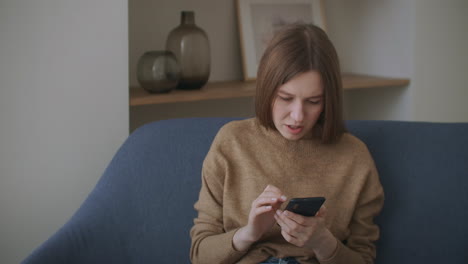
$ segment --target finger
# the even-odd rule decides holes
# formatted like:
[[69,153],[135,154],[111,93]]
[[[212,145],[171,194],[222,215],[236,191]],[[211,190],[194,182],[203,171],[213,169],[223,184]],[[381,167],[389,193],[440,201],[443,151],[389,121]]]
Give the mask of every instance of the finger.
[[276,197],[277,197],[284,202],[287,199],[286,196],[283,195],[281,190],[275,186],[269,184],[265,189],[263,192],[263,194],[267,194],[272,195]]
[[273,185],[269,184],[268,184],[265,189],[264,191],[276,192],[281,193],[280,189]]
[[275,198],[278,200],[274,202],[284,203],[287,199],[287,197],[283,195],[274,193],[263,193],[256,199],[261,198]]
[[323,218],[325,217],[327,213],[327,209],[325,205],[322,205],[320,209],[317,213],[316,215],[317,217],[321,217]]
[[274,217],[277,222],[278,226],[279,225],[282,229],[284,225],[285,227],[285,224],[283,220],[278,213],[278,209],[275,213]]
[[259,197],[277,198],[278,200],[278,202],[283,203],[286,201],[287,201],[287,197],[285,195],[274,193],[263,193],[258,197],[261,198]]
[[280,225],[282,234],[285,239],[288,238],[288,242],[295,245],[300,247],[304,246],[304,242],[309,239],[310,232],[309,227],[300,225],[293,220],[289,218],[285,215],[286,211],[283,213],[278,213],[278,209],[275,214],[275,218],[279,225]]
[[291,226],[299,225],[300,226],[307,226],[311,220],[312,217],[307,217],[294,213],[290,211],[284,211],[283,214],[288,224]]
[[281,215],[281,213],[279,213],[279,210],[277,210],[274,216],[274,217],[277,222],[277,223],[280,227],[282,232],[285,232],[287,234],[291,237],[295,237],[292,233],[290,228],[289,227],[286,223],[284,218]]
[[287,201],[287,197],[284,195],[282,195],[279,199],[281,202],[282,203],[286,201]]
[[287,214],[289,212],[285,211],[281,212],[280,210],[277,210],[275,213],[279,220],[276,221],[279,221],[281,224],[281,228],[291,235],[294,235],[296,233],[300,233],[303,228],[304,227],[300,225],[288,217]]
[[259,197],[274,197],[280,199],[280,198],[284,199],[286,197],[282,197],[285,196],[280,193],[274,192],[272,192],[266,191],[262,193]]
[[286,197],[282,195],[271,193],[263,193],[257,197],[257,199],[260,198],[275,198],[279,200],[283,201]]
[[276,205],[277,201],[278,203],[278,198],[274,197],[259,197],[252,203],[252,207],[257,207],[271,205]]
[[299,239],[295,237],[284,230],[282,228],[281,233],[282,235],[285,240],[290,243],[296,245],[298,240]]
[[273,208],[272,206],[261,206],[263,207],[259,207],[254,209],[254,213],[256,216],[266,213],[271,212]]

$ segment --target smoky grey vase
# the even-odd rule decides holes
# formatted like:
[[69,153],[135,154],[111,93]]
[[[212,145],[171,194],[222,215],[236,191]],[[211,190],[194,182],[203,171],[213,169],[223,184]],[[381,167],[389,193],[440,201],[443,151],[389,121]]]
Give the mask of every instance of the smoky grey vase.
[[181,23],[169,33],[166,43],[166,49],[174,53],[181,69],[180,81],[177,87],[179,89],[200,89],[207,83],[210,73],[210,47],[208,37],[204,30],[198,27],[195,23],[195,15],[193,11],[181,11]]
[[153,93],[166,93],[176,88],[180,79],[180,68],[175,56],[171,51],[162,50],[164,51],[149,51],[144,53],[139,59],[137,66],[137,79],[141,87],[147,91]]

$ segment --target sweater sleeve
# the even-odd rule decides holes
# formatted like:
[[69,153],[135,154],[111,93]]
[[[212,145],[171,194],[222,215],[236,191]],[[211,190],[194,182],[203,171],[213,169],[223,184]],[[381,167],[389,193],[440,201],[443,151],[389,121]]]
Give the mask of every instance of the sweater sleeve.
[[379,227],[374,223],[374,219],[380,212],[383,206],[384,198],[384,193],[379,179],[378,174],[372,159],[372,165],[367,175],[365,184],[359,196],[357,206],[355,209],[350,225],[350,236],[348,237],[346,245],[339,241],[337,248],[332,256],[328,259],[320,262],[322,264],[373,264],[376,256],[376,248],[374,243],[379,239]]
[[219,136],[217,136],[204,161],[202,171],[202,184],[199,196],[199,200],[195,203],[195,208],[198,212],[198,216],[194,221],[194,225],[191,230],[191,236],[192,240],[190,254],[192,263],[196,264],[201,263],[233,263],[239,260],[246,252],[237,251],[233,246],[232,242],[234,234],[239,229],[229,230],[225,230],[223,222],[223,205],[224,183],[224,178],[226,171],[227,162],[220,148]]

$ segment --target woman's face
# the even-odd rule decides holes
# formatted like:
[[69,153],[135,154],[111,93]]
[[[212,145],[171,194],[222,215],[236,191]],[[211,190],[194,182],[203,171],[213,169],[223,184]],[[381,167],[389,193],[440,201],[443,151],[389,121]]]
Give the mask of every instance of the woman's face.
[[299,74],[289,81],[278,88],[276,96],[273,102],[273,108],[272,113],[274,125],[283,137],[289,140],[298,140],[311,133],[312,130],[323,110],[323,86],[320,74],[315,71],[310,71]]

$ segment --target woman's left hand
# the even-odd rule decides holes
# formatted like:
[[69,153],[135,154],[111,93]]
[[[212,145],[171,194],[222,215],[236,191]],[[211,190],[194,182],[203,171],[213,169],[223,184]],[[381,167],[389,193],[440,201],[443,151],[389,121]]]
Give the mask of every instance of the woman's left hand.
[[326,213],[326,209],[323,205],[315,217],[307,217],[288,211],[284,211],[276,210],[275,218],[281,229],[281,233],[285,240],[294,245],[312,250],[318,259],[326,259],[332,255],[337,245],[337,241],[333,235],[326,226],[325,221]]

